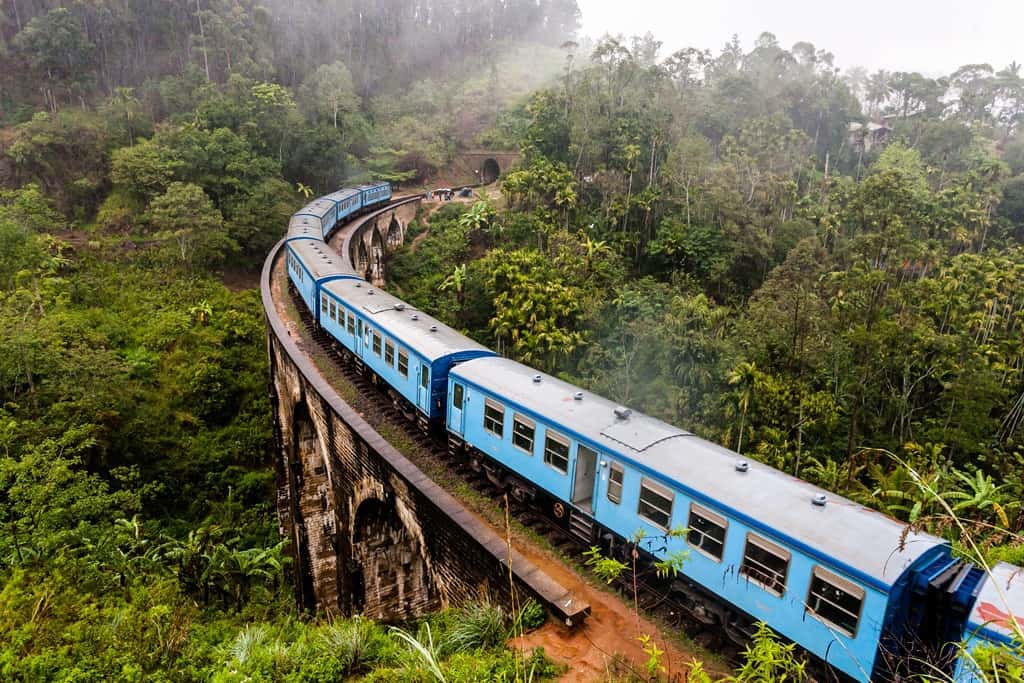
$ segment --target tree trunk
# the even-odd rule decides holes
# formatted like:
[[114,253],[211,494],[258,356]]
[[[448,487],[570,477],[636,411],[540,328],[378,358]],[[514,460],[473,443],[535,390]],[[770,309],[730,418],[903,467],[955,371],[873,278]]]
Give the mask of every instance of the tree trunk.
[[199,0],[196,0],[196,12],[200,30],[200,35],[202,43],[202,49],[204,61],[205,74],[208,82],[210,79],[210,70],[208,58],[207,46],[205,36],[204,26],[201,14]]

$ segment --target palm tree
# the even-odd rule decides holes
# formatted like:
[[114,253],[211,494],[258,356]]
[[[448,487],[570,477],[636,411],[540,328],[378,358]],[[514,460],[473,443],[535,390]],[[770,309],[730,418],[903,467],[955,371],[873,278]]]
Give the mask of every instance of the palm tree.
[[483,232],[487,230],[496,215],[495,209],[486,201],[479,201],[474,203],[470,210],[463,214],[459,220],[461,226],[473,232]]
[[117,108],[124,111],[130,147],[134,147],[134,121],[136,111],[139,105],[139,101],[134,95],[134,89],[129,87],[116,87],[112,99],[112,101]]
[[592,269],[592,264],[595,257],[604,254],[611,252],[606,242],[602,240],[598,241],[594,240],[589,236],[584,236],[586,252],[586,271],[589,275]]
[[867,80],[865,92],[865,99],[871,106],[871,111],[874,116],[880,113],[880,106],[886,102],[893,92],[893,87],[891,83],[891,74],[882,69],[869,76]]
[[453,272],[437,288],[441,291],[453,290],[456,295],[457,301],[460,307],[462,306],[464,297],[464,289],[466,277],[466,264],[461,264],[456,266]]
[[742,454],[742,442],[746,415],[749,409],[756,387],[759,382],[758,373],[755,362],[745,362],[740,363],[727,374],[728,385],[738,387],[737,404],[741,412],[741,420],[736,451]]
[[990,476],[979,470],[972,476],[957,470],[952,470],[953,479],[958,480],[964,485],[964,489],[943,492],[941,496],[950,506],[954,513],[973,512],[983,512],[990,509],[995,514],[998,521],[1003,527],[1009,527],[1009,521],[1006,509],[1020,505],[1019,501],[1008,502],[1006,492],[1007,484],[997,485]]

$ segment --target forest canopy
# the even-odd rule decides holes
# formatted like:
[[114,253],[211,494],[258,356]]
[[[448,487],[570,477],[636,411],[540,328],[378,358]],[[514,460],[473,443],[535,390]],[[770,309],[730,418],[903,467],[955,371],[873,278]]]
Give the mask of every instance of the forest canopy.
[[[344,0],[11,0],[0,9],[0,678],[14,680],[420,680],[399,638],[363,621],[311,621],[295,611],[275,515],[263,315],[252,274],[308,197],[371,178],[416,186],[444,171],[462,146],[483,145],[522,152],[492,198],[423,215],[388,266],[392,290],[502,352],[877,509],[945,535],[965,550],[946,513],[961,516],[987,559],[1024,564],[1024,299],[1024,82],[1019,65],[968,64],[945,76],[839,68],[832,53],[804,41],[788,47],[766,32],[748,49],[735,40],[715,51],[701,45],[666,54],[652,36],[579,40],[575,0]],[[520,667],[498,637],[467,651],[444,650],[441,664],[453,681],[508,674]],[[506,616],[468,608],[427,620],[445,638],[473,618],[505,628]],[[531,660],[543,677],[557,674],[539,652]]]

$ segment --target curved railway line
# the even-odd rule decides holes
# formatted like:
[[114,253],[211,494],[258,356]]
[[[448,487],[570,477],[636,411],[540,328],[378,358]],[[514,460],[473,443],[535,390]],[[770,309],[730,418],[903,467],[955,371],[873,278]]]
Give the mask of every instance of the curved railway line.
[[[364,421],[385,428],[424,467],[493,501],[489,511],[504,510],[508,547],[500,551],[502,533],[491,529],[480,542],[493,559],[569,626],[579,623],[602,598],[582,600],[533,566],[513,559],[509,515],[577,563],[593,549],[620,562],[613,583],[636,607],[636,629],[614,632],[611,648],[651,631],[639,622],[642,609],[731,659],[749,642],[760,620],[806,648],[808,669],[817,680],[909,680],[938,669],[964,683],[978,680],[958,643],[1012,642],[1014,616],[990,625],[991,599],[1024,606],[1024,593],[1013,588],[1009,601],[982,569],[952,555],[949,543],[764,465],[746,462],[738,454],[503,357],[381,290],[385,249],[405,239],[397,211],[421,196],[392,199],[390,188],[382,184],[344,190],[315,201],[294,216],[288,234],[267,257],[262,285],[266,309],[290,309],[292,319],[285,335],[305,338],[305,354],[316,355],[349,390],[370,441],[396,455],[389,462],[423,482],[426,478]],[[370,214],[342,225],[340,209],[361,209]],[[338,568],[339,573],[357,571],[338,585],[344,597],[346,580],[362,585],[361,570]],[[450,503],[444,513],[464,522],[466,510]],[[446,554],[469,574],[482,578],[457,554]],[[698,556],[679,572],[677,551]],[[384,238],[376,218],[391,211]],[[311,390],[338,396],[319,379]],[[299,552],[309,552],[300,518]],[[283,315],[274,315],[273,326],[280,340]],[[1021,570],[999,564],[992,575]],[[324,512],[331,506],[321,491]]]
[[[739,651],[727,638],[686,617],[686,613],[661,586],[648,580],[655,575],[649,564],[638,572],[635,586],[632,567],[628,567],[608,587],[584,567],[587,546],[535,510],[505,494],[480,470],[451,454],[447,442],[436,434],[424,433],[339,343],[318,327],[288,278],[282,264],[283,240],[268,255],[261,278],[264,301],[277,309],[278,317],[301,352],[322,363],[326,361],[335,372],[332,383],[340,380],[352,389],[342,396],[361,417],[394,441],[403,440],[401,452],[447,488],[460,482],[473,491],[477,502],[459,496],[475,516],[501,535],[512,533],[516,549],[575,594],[585,596],[593,610],[584,622],[568,629],[556,622],[523,639],[526,644],[544,646],[549,653],[574,665],[563,681],[591,681],[605,673],[616,658],[625,658],[624,665],[641,673],[647,657],[635,636],[658,633],[668,628],[679,630],[693,641],[687,644],[677,637],[658,639],[671,666],[683,666],[696,657],[705,661],[705,670],[725,672],[717,658],[736,662]],[[356,273],[352,254],[354,238],[380,215],[406,203],[418,201],[420,196],[397,198],[383,208],[339,226],[327,240],[342,257],[344,267]],[[501,528],[505,513],[511,513],[512,527]],[[545,606],[558,616],[557,604]]]

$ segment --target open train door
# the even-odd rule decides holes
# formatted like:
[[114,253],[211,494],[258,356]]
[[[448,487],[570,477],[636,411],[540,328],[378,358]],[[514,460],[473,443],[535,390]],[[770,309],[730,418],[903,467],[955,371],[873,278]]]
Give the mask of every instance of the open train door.
[[577,447],[577,454],[575,468],[575,475],[572,502],[576,507],[587,512],[593,512],[592,505],[596,478],[597,452],[581,444]]
[[459,434],[464,434],[464,419],[463,404],[465,392],[464,386],[457,382],[453,382],[451,395],[452,399],[448,414],[448,424],[449,428]]
[[419,379],[417,390],[417,407],[424,413],[429,416],[430,414],[430,401],[431,397],[430,384],[430,365],[426,363],[420,362]]

